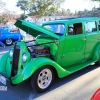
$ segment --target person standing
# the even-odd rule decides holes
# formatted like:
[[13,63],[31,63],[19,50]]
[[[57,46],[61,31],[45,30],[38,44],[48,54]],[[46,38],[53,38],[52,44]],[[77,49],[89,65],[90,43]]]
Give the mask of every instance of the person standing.
[[26,32],[21,29],[19,29],[21,36],[22,34],[22,39],[25,40],[26,40]]
[[5,44],[4,43],[0,41],[0,45],[5,48]]

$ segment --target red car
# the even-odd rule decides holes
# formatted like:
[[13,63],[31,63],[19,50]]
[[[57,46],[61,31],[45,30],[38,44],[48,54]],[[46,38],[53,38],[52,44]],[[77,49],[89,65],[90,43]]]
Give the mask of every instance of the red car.
[[100,100],[100,87],[94,94],[90,100]]

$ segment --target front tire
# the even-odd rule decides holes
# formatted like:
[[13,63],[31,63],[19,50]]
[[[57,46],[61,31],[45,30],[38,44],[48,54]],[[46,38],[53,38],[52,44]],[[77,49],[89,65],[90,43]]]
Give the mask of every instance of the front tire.
[[41,67],[38,71],[37,69],[36,73],[32,76],[31,81],[31,85],[33,89],[39,92],[44,92],[50,88],[54,80],[54,72],[52,68],[48,66],[43,66],[45,67]]

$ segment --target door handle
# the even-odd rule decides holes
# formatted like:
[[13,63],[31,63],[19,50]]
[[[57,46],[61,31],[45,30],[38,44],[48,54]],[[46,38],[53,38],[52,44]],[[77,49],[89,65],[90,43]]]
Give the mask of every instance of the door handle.
[[64,56],[66,55],[62,55],[62,58],[66,57]]
[[86,41],[86,38],[83,38],[84,41]]
[[97,39],[100,41],[100,38]]

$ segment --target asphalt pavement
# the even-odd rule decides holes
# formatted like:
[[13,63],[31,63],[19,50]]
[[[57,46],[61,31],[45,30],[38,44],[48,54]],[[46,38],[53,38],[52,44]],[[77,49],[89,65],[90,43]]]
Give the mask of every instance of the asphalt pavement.
[[[0,90],[0,100],[90,100],[90,99],[93,94],[100,86],[100,70],[99,66],[95,65],[91,65],[87,67],[64,78],[60,79],[56,79],[53,85],[47,92],[41,93],[33,92],[35,91],[31,88],[30,81],[25,81],[21,83],[16,86],[11,86],[10,82],[7,81],[7,86],[6,84],[7,89],[6,91]],[[1,49],[1,46],[0,48],[0,52],[1,54],[7,52],[10,48],[14,47],[12,46],[8,47],[4,48],[6,49]],[[0,84],[0,88],[4,86],[1,82]]]
[[7,46],[4,48],[0,46],[0,55],[3,55],[1,54],[8,52],[12,47],[13,49],[13,45],[11,46]]

